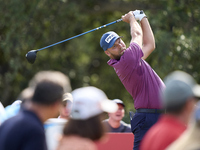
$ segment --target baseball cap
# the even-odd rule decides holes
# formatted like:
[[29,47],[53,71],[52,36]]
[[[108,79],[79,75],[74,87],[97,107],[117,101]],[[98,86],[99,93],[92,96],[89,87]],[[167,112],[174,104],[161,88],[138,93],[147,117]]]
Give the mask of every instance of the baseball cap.
[[115,41],[119,38],[121,38],[121,36],[120,36],[116,33],[114,31],[110,31],[105,33],[104,33],[101,38],[100,43],[100,45],[103,49],[105,51],[109,48],[110,48],[114,45]]
[[187,101],[188,98],[193,97],[198,97],[200,92],[200,88],[199,87],[195,81],[192,76],[185,72],[177,70],[169,74],[164,80],[166,87],[163,92],[163,98],[162,98],[164,106],[170,106],[174,105],[181,104]]
[[117,111],[118,107],[116,103],[108,99],[105,93],[101,90],[97,88],[92,86],[87,86],[89,87],[84,87],[76,89],[73,92],[72,90],[73,101],[71,113],[72,117],[72,119],[79,120],[85,120],[102,113],[102,112],[106,112],[113,113]]
[[73,102],[73,98],[71,93],[65,93],[63,96],[63,102],[69,100],[67,101]]
[[123,105],[124,108],[125,106],[122,100],[118,99],[114,99],[113,101],[117,104],[119,104]]

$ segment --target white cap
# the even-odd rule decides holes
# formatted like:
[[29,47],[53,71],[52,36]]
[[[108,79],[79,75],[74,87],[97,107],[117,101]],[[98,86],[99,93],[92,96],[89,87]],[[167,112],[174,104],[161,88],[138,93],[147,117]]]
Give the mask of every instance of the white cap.
[[102,113],[102,112],[106,112],[113,113],[117,111],[118,107],[116,103],[108,99],[105,93],[101,90],[95,87],[90,86],[88,87],[78,88],[72,92],[73,100],[72,109],[71,114],[73,119],[80,120],[85,120],[92,117]]

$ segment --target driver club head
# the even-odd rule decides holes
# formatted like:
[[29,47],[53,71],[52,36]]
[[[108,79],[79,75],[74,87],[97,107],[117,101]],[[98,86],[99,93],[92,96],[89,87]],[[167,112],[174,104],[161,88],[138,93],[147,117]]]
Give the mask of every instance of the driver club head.
[[36,58],[37,55],[36,55],[38,51],[36,50],[33,50],[29,51],[26,55],[26,59],[27,59],[29,63],[33,64],[35,62]]

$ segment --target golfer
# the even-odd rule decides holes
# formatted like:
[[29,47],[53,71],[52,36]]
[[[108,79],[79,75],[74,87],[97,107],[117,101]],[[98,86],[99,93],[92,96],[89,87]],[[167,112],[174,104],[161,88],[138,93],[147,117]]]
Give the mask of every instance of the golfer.
[[[144,135],[147,131],[157,120],[160,115],[162,107],[161,102],[160,96],[160,92],[165,86],[163,82],[156,73],[151,67],[145,60],[151,53],[155,48],[155,43],[154,36],[147,18],[143,11],[135,10],[128,13],[122,16],[123,21],[130,24],[130,29],[131,39],[129,47],[127,49],[125,44],[121,38],[118,34],[112,31],[106,33],[102,36],[100,41],[100,45],[103,49],[106,55],[110,57],[110,60],[108,61],[108,65],[112,66],[125,88],[130,93],[133,98],[136,111],[135,115],[131,118],[131,129],[134,135],[134,150],[137,150]],[[141,27],[137,21],[138,19],[141,23]]]

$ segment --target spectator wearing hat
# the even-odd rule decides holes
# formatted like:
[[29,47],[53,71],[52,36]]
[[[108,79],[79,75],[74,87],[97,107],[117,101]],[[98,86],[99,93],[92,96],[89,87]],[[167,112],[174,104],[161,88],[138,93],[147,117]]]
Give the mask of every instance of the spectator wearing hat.
[[97,150],[96,144],[93,142],[100,140],[103,136],[105,132],[105,129],[102,123],[101,116],[101,115],[104,111],[107,112],[113,112],[117,111],[117,104],[112,101],[109,100],[103,91],[95,87],[89,86],[90,87],[85,87],[76,89],[72,91],[73,101],[71,113],[72,116],[68,121],[65,127],[64,126],[63,136],[58,146],[57,150],[80,150],[78,149],[85,150]]
[[43,80],[37,84],[34,91],[33,96],[30,101],[21,106],[20,112],[16,115],[15,116],[8,119],[0,126],[0,150],[47,150],[46,140],[45,137],[43,123],[49,118],[54,117],[58,114],[58,110],[61,104],[63,92],[63,86],[58,83],[53,82],[49,80],[47,81]]
[[73,98],[71,93],[65,93],[63,96],[62,104],[59,110],[59,112],[60,114],[58,118],[51,118],[46,121],[44,125],[45,127],[45,132],[47,144],[48,150],[55,150],[58,144],[60,138],[62,134],[63,129],[65,125],[70,117],[71,108],[72,106]]
[[12,104],[5,107],[5,111],[4,114],[0,115],[0,122],[2,122],[11,117],[16,115],[19,111],[21,106],[22,105],[26,102],[30,101],[31,97],[32,98],[36,85],[42,81],[51,81],[59,84],[63,86],[64,92],[71,92],[71,86],[70,81],[68,77],[68,76],[63,73],[59,71],[47,70],[49,71],[41,71],[37,72],[34,76],[29,82],[29,86],[21,91],[17,98],[17,100],[12,103]]
[[162,96],[163,104],[166,109],[166,114],[163,114],[155,125],[151,127],[149,131],[146,133],[142,141],[140,149],[143,150],[163,150],[180,136],[186,129],[190,119],[192,113],[193,113],[194,109],[197,95],[194,90],[195,90],[196,84],[193,78],[188,74],[182,71],[174,71],[166,77],[164,81],[167,88],[163,91]]
[[60,113],[59,119],[60,118],[68,120],[70,117],[71,107],[73,102],[73,98],[71,93],[66,93],[63,95],[63,99],[62,106],[59,111]]
[[131,132],[131,128],[130,125],[127,124],[123,121],[122,120],[124,116],[125,112],[124,107],[125,109],[125,106],[122,100],[118,99],[114,99],[113,102],[115,102],[118,106],[118,110],[114,113],[108,113],[109,118],[103,121],[103,122],[108,128],[109,129],[108,132]]

